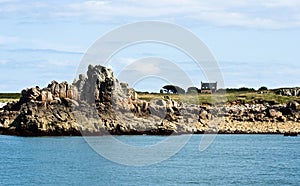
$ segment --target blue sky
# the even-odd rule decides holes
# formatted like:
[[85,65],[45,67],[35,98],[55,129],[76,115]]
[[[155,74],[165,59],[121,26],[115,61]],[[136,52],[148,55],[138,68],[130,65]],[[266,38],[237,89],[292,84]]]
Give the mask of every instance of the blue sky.
[[[86,50],[100,37],[114,28],[133,22],[149,20],[165,21],[179,25],[195,33],[208,47],[214,55],[221,69],[226,87],[239,87],[244,86],[258,88],[264,85],[271,88],[300,86],[299,74],[300,70],[300,54],[299,50],[300,36],[300,0],[272,0],[258,1],[254,0],[226,1],[217,0],[207,1],[202,0],[144,1],[131,0],[124,1],[42,1],[0,0],[0,92],[18,92],[27,87],[39,86],[43,87],[53,80],[72,82],[75,77],[78,65]],[[129,47],[115,56],[111,61],[113,68],[116,72],[116,76],[123,66],[143,57],[154,56],[164,57],[176,63],[189,73],[194,85],[198,87],[201,80],[205,80],[205,76],[197,71],[190,63],[189,58],[166,46],[160,46],[153,44],[144,44],[146,45]],[[164,82],[150,78],[133,86],[140,90],[158,91]]]

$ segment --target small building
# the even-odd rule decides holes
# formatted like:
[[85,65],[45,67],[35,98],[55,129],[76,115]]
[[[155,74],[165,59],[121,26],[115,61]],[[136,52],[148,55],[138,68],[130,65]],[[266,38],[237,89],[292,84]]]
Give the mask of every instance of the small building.
[[201,93],[215,93],[217,90],[217,82],[201,82]]

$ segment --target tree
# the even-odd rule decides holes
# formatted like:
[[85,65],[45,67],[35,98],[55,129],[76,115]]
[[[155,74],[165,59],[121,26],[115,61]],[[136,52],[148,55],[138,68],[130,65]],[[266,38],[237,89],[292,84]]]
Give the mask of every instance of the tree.
[[238,89],[238,91],[243,92],[255,92],[255,89],[253,88],[242,87]]
[[194,94],[199,92],[199,89],[196,87],[190,87],[187,89],[187,93],[190,94]]
[[163,87],[162,87],[164,91],[168,93],[179,94],[185,94],[185,90],[177,86],[173,85],[167,85]]
[[[226,92],[255,92],[255,89],[253,88],[242,87],[240,88],[226,88]],[[219,90],[218,92],[220,92]]]
[[263,86],[259,88],[258,91],[265,91],[269,89],[265,86]]

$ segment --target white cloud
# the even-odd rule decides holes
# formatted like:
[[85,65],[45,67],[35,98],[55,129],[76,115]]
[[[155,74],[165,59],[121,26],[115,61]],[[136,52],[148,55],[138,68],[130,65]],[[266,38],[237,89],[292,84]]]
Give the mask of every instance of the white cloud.
[[17,52],[26,53],[37,53],[54,54],[62,54],[79,55],[83,55],[84,53],[85,52],[77,51],[73,51],[61,50],[45,48],[19,48],[17,49],[10,49],[6,51],[11,52],[19,53]]
[[251,28],[275,29],[277,29],[289,27],[289,25],[283,23],[276,20],[268,19],[270,18],[254,17],[250,17],[238,12],[205,12],[201,14],[200,14],[196,17],[193,18],[201,20],[208,22],[213,23],[217,25],[224,26],[237,26]]
[[[292,27],[296,27],[300,25],[298,19],[294,19],[299,12],[295,12],[295,7],[299,7],[300,2],[295,0],[282,1],[270,0],[262,2],[245,0],[237,1],[230,0],[224,1],[216,0],[208,1],[186,0],[185,1],[179,0],[170,1],[162,0],[154,2],[149,0],[142,1],[132,0],[124,2],[92,1],[87,1],[79,3],[69,4],[61,11],[55,12],[56,16],[72,17],[77,16],[87,17],[93,20],[104,21],[110,19],[121,19],[130,18],[135,20],[138,19],[172,19],[176,20],[181,19],[188,19],[202,21],[215,25],[222,26],[237,26],[251,28],[278,29]],[[287,9],[293,9],[293,11],[284,11],[285,16],[282,14],[281,9]],[[256,12],[254,14],[250,12]]]
[[46,3],[31,2],[27,3],[23,3],[6,0],[3,1],[7,2],[0,9],[0,14],[13,12],[21,17],[30,17],[35,19],[39,18],[51,18],[56,20],[61,19],[68,19],[79,18],[83,21],[109,21],[113,22],[118,21],[135,21],[149,19],[176,21],[202,21],[212,25],[223,26],[235,26],[251,28],[276,29],[298,27],[300,26],[300,20],[297,18],[300,13],[300,1],[296,0],[268,0],[264,1],[252,0],[228,0],[224,1],[218,0],[213,0],[209,1],[203,0],[175,0],[171,1],[167,0],[153,1],[148,0],[140,1],[136,0],[118,1],[98,1],[94,0],[65,4],[53,1]]
[[16,1],[14,0],[0,0],[0,3],[10,3]]
[[261,3],[267,7],[278,8],[283,8],[283,7],[295,9],[300,9],[300,1],[298,0],[267,0]]
[[118,72],[123,69],[124,68],[125,68],[132,63],[138,59],[132,58],[124,58],[114,57],[106,64],[104,65],[108,66],[111,69],[116,73],[120,73]]
[[14,43],[18,41],[18,38],[17,37],[5,36],[0,36],[0,44]]
[[117,63],[118,65],[118,63],[123,65],[127,65],[125,66],[129,65],[135,61],[139,59],[133,58],[117,58],[113,60],[112,63]]
[[0,60],[0,65],[2,65],[6,64],[10,62],[9,60],[1,59]]
[[156,64],[150,63],[138,63],[134,64],[132,69],[129,70],[135,70],[137,72],[144,74],[157,74],[161,72],[160,68]]
[[136,58],[114,58],[107,64],[109,67],[115,71],[115,73],[122,73],[122,71],[127,71],[125,72],[134,71],[137,73],[148,74],[155,74],[160,72],[160,68],[155,64],[151,63],[144,63],[139,61],[142,59]]
[[6,14],[10,14],[14,15],[15,14],[19,14],[19,16],[25,16],[23,17],[30,16],[35,16],[39,14],[41,15],[47,11],[41,11],[41,9],[52,8],[55,6],[51,7],[49,3],[49,5],[45,3],[37,2],[32,2],[28,1],[25,3],[24,1],[16,0],[2,0],[2,3],[1,0],[0,1],[1,4],[0,9],[0,13],[4,16],[6,16]]
[[57,67],[68,67],[73,66],[71,67],[75,66],[75,67],[79,65],[79,62],[77,61],[69,60],[65,59],[67,60],[55,59],[50,59],[52,60],[47,60],[43,65],[43,67],[47,67],[46,68],[50,65],[53,65]]

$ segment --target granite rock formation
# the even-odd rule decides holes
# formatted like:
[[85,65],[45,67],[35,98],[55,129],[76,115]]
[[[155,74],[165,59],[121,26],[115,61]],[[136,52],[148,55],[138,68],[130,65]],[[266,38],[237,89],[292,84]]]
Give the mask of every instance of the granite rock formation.
[[0,133],[11,135],[34,136],[73,135],[142,134],[163,135],[193,133],[273,133],[300,132],[300,104],[294,101],[284,105],[276,105],[271,102],[258,102],[253,104],[231,103],[222,106],[204,105],[191,105],[178,102],[173,100],[166,96],[159,99],[154,99],[150,101],[140,100],[136,92],[125,83],[120,83],[114,77],[113,72],[109,69],[102,66],[93,66],[89,65],[87,75],[80,74],[78,79],[71,84],[64,82],[60,83],[53,81],[45,88],[42,89],[38,87],[26,89],[22,91],[22,95],[19,101],[10,103],[0,108]]
[[282,88],[280,89],[276,89],[274,92],[279,95],[286,96],[300,96],[300,88]]

